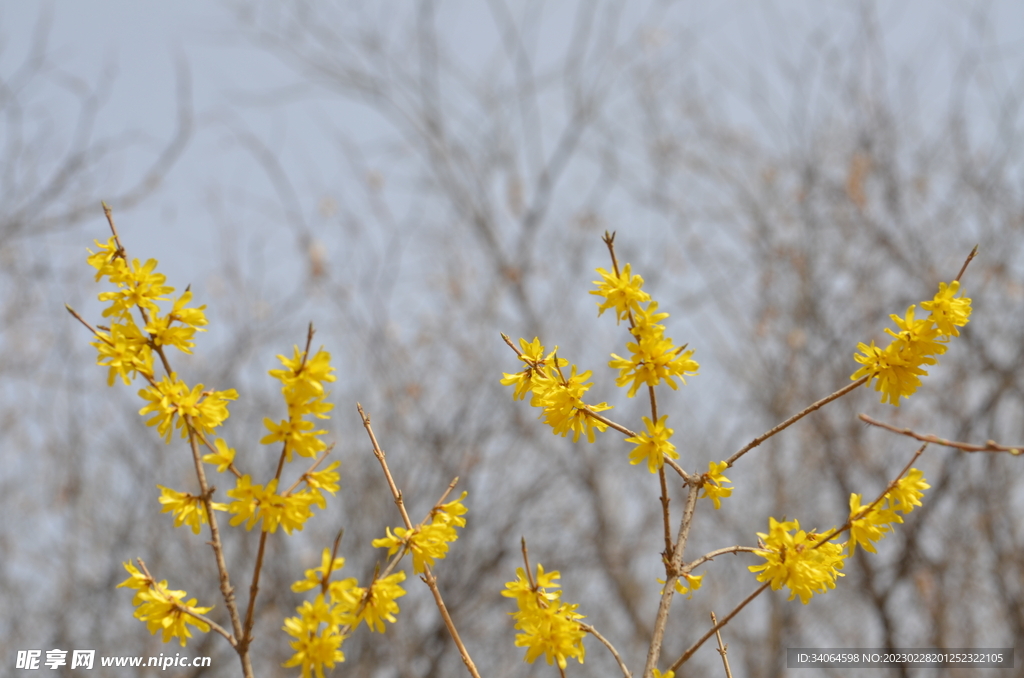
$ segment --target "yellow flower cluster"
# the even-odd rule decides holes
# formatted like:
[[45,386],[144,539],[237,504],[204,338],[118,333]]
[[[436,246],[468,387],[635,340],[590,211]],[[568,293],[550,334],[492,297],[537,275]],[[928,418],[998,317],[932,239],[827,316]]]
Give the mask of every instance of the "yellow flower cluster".
[[502,592],[503,596],[517,599],[518,611],[510,614],[516,620],[515,627],[520,633],[516,638],[516,647],[527,647],[525,661],[532,663],[543,654],[550,665],[557,661],[559,667],[564,671],[568,658],[574,658],[583,664],[585,651],[582,640],[586,632],[577,621],[585,617],[576,612],[578,605],[561,602],[561,591],[555,582],[561,577],[557,570],[546,574],[539,563],[535,585],[531,585],[524,568],[517,568],[517,580],[506,584],[506,590]]
[[664,466],[665,458],[676,459],[680,458],[674,446],[669,440],[675,430],[666,427],[667,415],[662,415],[655,424],[647,417],[642,417],[648,431],[639,433],[634,437],[625,438],[625,442],[634,443],[635,447],[630,454],[630,463],[634,465],[646,461],[650,473],[656,473]]
[[354,578],[331,582],[331,575],[344,567],[344,558],[332,557],[331,550],[324,548],[320,567],[305,571],[305,578],[293,584],[292,591],[300,592],[320,587],[321,591],[313,602],[305,601],[296,609],[298,615],[285,620],[283,630],[294,638],[290,644],[295,653],[283,666],[288,667],[301,666],[303,678],[308,678],[314,674],[319,678],[323,678],[324,667],[330,668],[345,660],[341,644],[362,621],[373,632],[384,632],[384,620],[394,623],[399,609],[395,601],[406,593],[399,584],[405,580],[405,572],[399,572],[376,580],[367,588],[359,587]]
[[959,289],[959,280],[949,284],[939,283],[939,290],[931,301],[921,302],[922,309],[930,311],[928,318],[917,320],[914,315],[915,305],[910,306],[905,317],[890,315],[900,331],[894,332],[887,328],[886,332],[894,338],[885,349],[876,346],[873,340],[870,344],[859,343],[854,359],[863,366],[850,376],[853,381],[868,376],[867,385],[875,379],[875,389],[882,393],[882,401],[899,407],[899,397],[910,397],[921,384],[920,377],[929,374],[921,366],[937,364],[935,356],[944,354],[949,337],[959,336],[958,328],[967,324],[971,311],[971,298],[955,296]]
[[766,559],[764,564],[748,567],[751,572],[760,572],[757,581],[770,582],[773,590],[777,590],[785,584],[791,591],[789,601],[798,595],[803,603],[807,604],[814,593],[823,593],[835,587],[836,577],[844,576],[840,571],[844,562],[843,545],[830,542],[820,543],[820,537],[813,532],[809,534],[799,528],[799,523],[795,520],[780,523],[770,517],[769,534],[757,533],[763,542],[763,549],[756,552]]
[[[313,422],[305,420],[306,415],[326,420],[333,405],[324,401],[327,395],[322,383],[335,381],[329,353],[321,349],[311,358],[296,347],[293,358],[278,356],[286,368],[268,372],[282,383],[282,391],[287,405],[289,418],[278,423],[264,418],[264,423],[271,432],[260,441],[264,444],[284,442],[283,454],[285,463],[292,461],[292,452],[304,457],[314,457],[327,447],[320,436],[327,431],[315,429]],[[313,514],[312,507],[327,508],[323,490],[333,494],[338,491],[339,474],[335,470],[341,462],[333,462],[326,469],[304,473],[299,480],[305,487],[279,492],[278,477],[263,485],[253,483],[249,474],[237,478],[235,487],[226,493],[234,500],[227,508],[233,516],[230,525],[244,524],[248,531],[260,522],[262,531],[273,533],[280,527],[290,534],[294,530],[302,530],[305,523]],[[221,471],[229,467],[234,459],[234,451],[218,443],[218,453],[206,455],[204,461],[217,465]]]
[[172,424],[181,430],[181,438],[187,438],[190,429],[206,434],[223,424],[229,415],[226,402],[237,399],[237,392],[233,389],[222,391],[206,391],[203,384],[198,384],[191,389],[173,373],[139,392],[140,397],[149,403],[138,412],[142,416],[154,413],[146,425],[157,426],[158,434],[169,443],[172,432]]
[[379,548],[388,548],[388,555],[391,556],[401,549],[412,553],[414,573],[419,574],[423,573],[426,567],[433,567],[435,560],[445,559],[450,544],[459,538],[455,528],[465,526],[466,520],[463,516],[467,509],[462,503],[468,493],[463,492],[459,499],[439,506],[431,512],[429,525],[426,521],[411,529],[396,527],[393,533],[390,527],[386,529],[386,537],[373,540],[373,546]]
[[[681,578],[677,578],[675,582],[674,587],[677,593],[688,596],[688,598],[692,598],[693,592],[701,588],[704,575],[694,575],[686,574]],[[686,584],[682,584],[685,579]]]
[[137,591],[132,603],[137,607],[134,616],[147,624],[149,630],[153,635],[162,630],[162,642],[169,642],[171,638],[178,638],[182,647],[186,646],[186,640],[192,636],[186,625],[191,625],[203,632],[208,632],[210,628],[209,624],[195,616],[206,614],[213,607],[196,607],[196,599],[182,602],[187,594],[183,591],[168,590],[166,580],[158,583],[134,567],[129,561],[122,564],[131,576],[119,584],[117,588],[126,587]]
[[[290,645],[296,652],[284,667],[301,666],[304,678],[314,673],[322,678],[324,668],[345,660],[340,645],[362,621],[372,632],[385,632],[385,621],[394,623],[399,609],[396,599],[406,594],[400,585],[405,579],[405,573],[401,571],[375,580],[369,587],[359,587],[355,578],[331,581],[332,574],[341,570],[345,563],[344,558],[334,557],[329,549],[323,549],[320,567],[307,570],[303,579],[294,583],[291,588],[296,592],[321,589],[314,602],[307,601],[297,608],[298,616],[286,619],[284,630],[294,638]],[[447,555],[448,543],[457,540],[456,527],[465,527],[467,508],[461,503],[467,495],[464,491],[458,499],[436,506],[423,524],[412,530],[387,530],[388,537],[372,542],[375,547],[388,547],[390,555],[403,547],[413,552],[414,571],[419,573]]]
[[861,507],[861,494],[851,494],[849,520],[850,540],[844,544],[821,540],[820,536],[800,530],[797,520],[780,523],[770,517],[769,534],[757,533],[762,541],[762,549],[756,552],[765,558],[765,563],[747,568],[753,572],[759,572],[758,581],[770,582],[774,591],[785,585],[791,590],[790,601],[798,595],[805,605],[814,593],[823,593],[835,587],[836,578],[843,575],[840,571],[846,557],[852,556],[858,544],[870,552],[875,553],[874,544],[892,530],[893,523],[903,523],[901,514],[907,514],[920,505],[924,490],[930,487],[919,470],[913,467],[907,474],[896,481],[876,503]]
[[326,508],[326,501],[322,489],[332,494],[338,491],[339,474],[335,470],[341,463],[336,461],[323,470],[304,473],[301,480],[306,486],[301,489],[278,493],[278,478],[271,479],[266,485],[253,485],[251,477],[247,474],[237,479],[235,488],[226,492],[233,500],[227,509],[232,515],[231,526],[245,523],[246,530],[250,530],[259,522],[264,532],[275,533],[278,527],[282,527],[288,535],[294,530],[301,531],[306,521],[313,516],[312,507]]
[[592,373],[588,371],[578,374],[575,364],[571,366],[570,376],[566,379],[561,368],[569,364],[566,360],[555,357],[557,348],[544,358],[544,347],[536,337],[530,344],[522,337],[519,341],[522,351],[518,358],[527,365],[523,371],[514,374],[504,373],[502,385],[515,385],[515,399],[523,399],[527,393],[532,393],[531,405],[544,409],[542,416],[556,435],[566,436],[571,430],[573,434],[573,442],[577,442],[581,434],[585,434],[589,442],[595,442],[594,428],[603,432],[608,425],[588,414],[612,409],[607,403],[588,405],[581,399],[591,385],[587,383]]
[[335,381],[334,369],[330,364],[330,354],[321,348],[312,358],[307,359],[307,352],[301,352],[296,345],[293,358],[289,359],[282,355],[277,356],[286,369],[272,370],[268,373],[282,383],[282,390],[288,411],[288,419],[276,423],[268,418],[264,418],[264,424],[270,432],[260,440],[261,444],[270,444],[280,441],[284,442],[286,461],[291,461],[292,452],[304,457],[314,457],[327,447],[320,437],[327,431],[315,429],[315,422],[304,419],[308,415],[320,419],[329,419],[328,413],[334,406],[324,401],[327,395],[322,384]]
[[[98,350],[98,364],[109,368],[107,385],[112,385],[116,375],[128,386],[138,373],[153,382],[153,351],[155,347],[172,346],[186,353],[191,353],[194,334],[207,324],[204,312],[205,306],[190,309],[191,293],[188,289],[173,303],[172,308],[166,315],[161,315],[159,302],[167,301],[174,288],[165,285],[165,275],[155,272],[157,261],[151,258],[143,265],[136,259],[129,263],[116,238],[112,237],[104,244],[95,241],[99,251],[91,252],[87,262],[97,269],[96,280],[104,278],[117,287],[116,291],[104,292],[99,295],[99,301],[110,303],[103,311],[104,318],[111,318],[110,328],[102,327],[96,332],[97,341],[92,344]],[[133,309],[138,309],[142,322],[140,327],[132,314]]]
[[[628,359],[612,354],[611,368],[621,370],[616,382],[621,387],[632,382],[627,395],[633,398],[641,385],[656,386],[663,380],[674,390],[678,388],[674,378],[679,378],[685,385],[685,376],[696,375],[700,365],[692,359],[694,351],[675,346],[670,338],[664,336],[665,327],[659,322],[668,317],[669,313],[658,313],[658,303],[649,299],[650,295],[642,290],[643,280],[640,275],[631,275],[630,265],[626,264],[622,272],[597,269],[603,280],[593,282],[600,288],[589,293],[603,297],[605,301],[599,304],[599,316],[608,308],[615,308],[618,322],[629,317],[632,326],[631,331],[636,341],[626,344],[632,355]],[[646,301],[647,307],[641,306]]]
[[[101,292],[98,297],[100,301],[109,302],[102,315],[112,319],[110,327],[101,327],[95,331],[97,340],[91,344],[98,350],[98,364],[108,368],[108,385],[112,385],[117,375],[128,385],[139,373],[151,384],[138,392],[147,405],[140,410],[140,415],[154,414],[146,424],[158,427],[159,434],[169,443],[173,427],[180,428],[182,437],[187,437],[189,429],[208,434],[228,417],[227,402],[238,397],[233,389],[222,391],[206,391],[202,384],[190,388],[172,372],[157,382],[154,371],[154,352],[172,346],[186,353],[191,353],[194,334],[207,324],[203,306],[190,309],[191,293],[188,289],[174,302],[170,311],[164,316],[157,302],[166,302],[175,288],[165,285],[165,275],[156,272],[157,260],[151,259],[141,265],[137,259],[129,263],[116,238],[112,236],[105,245],[96,241],[99,250],[88,257],[88,263],[97,269],[96,280],[104,278],[117,287],[116,291]],[[132,313],[137,310],[142,322],[140,327]]]
[[915,468],[910,470],[906,477],[900,478],[892,488],[886,492],[881,501],[873,506],[861,506],[861,494],[850,494],[850,527],[849,554],[853,555],[858,544],[871,553],[876,553],[874,543],[891,531],[893,523],[903,523],[901,515],[911,512],[915,506],[920,506],[924,490],[930,487],[924,479],[921,471]]
[[[208,524],[208,516],[201,497],[186,493],[176,491],[170,488],[159,485],[157,487],[162,491],[159,501],[163,506],[162,513],[171,512],[175,518],[174,526],[179,527],[184,524],[190,526],[194,534],[199,534],[201,530],[201,524]],[[210,505],[213,510],[225,511],[228,507],[224,504],[212,501]]]
[[729,487],[724,487],[724,483],[732,483],[729,479],[722,474],[728,467],[728,463],[724,462],[709,462],[709,470],[705,477],[703,485],[704,493],[701,498],[711,498],[716,510],[720,508],[721,504],[721,499],[731,496],[733,488]]

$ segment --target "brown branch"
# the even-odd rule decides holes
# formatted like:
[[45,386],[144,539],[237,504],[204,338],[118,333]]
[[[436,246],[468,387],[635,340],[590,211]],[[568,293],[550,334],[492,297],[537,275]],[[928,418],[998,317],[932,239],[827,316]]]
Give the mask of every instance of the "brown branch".
[[955,281],[959,281],[966,270],[969,264],[972,260],[977,254],[980,246],[976,244],[966,259],[963,265],[955,279]]
[[1021,455],[1024,445],[1005,445],[989,440],[982,445],[949,440],[932,435],[922,435],[908,428],[900,428],[874,419],[865,414],[860,414],[859,418],[867,424],[879,427],[895,433],[907,436],[923,442],[954,448],[970,453],[979,452],[1007,452],[1014,456]]
[[[436,578],[428,565],[424,565],[424,574],[420,577],[430,589],[448,632],[457,646],[461,657],[468,671],[473,678],[480,678],[479,673],[448,611],[436,582]],[[399,509],[407,529],[412,530],[413,526],[406,510],[401,492],[395,482],[386,461],[385,453],[381,448],[373,432],[369,416],[365,414],[361,404],[357,403],[357,408],[372,445],[374,454],[381,466],[396,504]],[[442,498],[442,502],[453,489],[458,479],[456,478],[449,486]],[[392,562],[393,567],[404,553]]]
[[195,429],[189,415],[184,415],[184,419],[189,432],[189,442],[200,488],[202,500],[206,511],[211,534],[210,544],[214,553],[219,576],[220,590],[230,617],[236,640],[235,649],[239,656],[245,678],[253,678],[254,674],[248,649],[251,639],[248,634],[249,628],[243,628],[235,601],[234,590],[231,585],[215,513],[212,507],[212,493],[207,482],[203,465],[196,440]]
[[672,599],[675,592],[675,581],[682,573],[682,560],[699,492],[699,488],[690,485],[676,543],[672,551],[668,556],[665,564],[666,578],[658,608],[654,628],[643,675],[650,676],[658,661],[661,651],[664,634]]
[[723,627],[747,605],[770,586],[770,582],[766,582],[745,599],[721,621],[717,623],[695,643],[687,650],[671,665],[670,670],[675,671],[697,651],[703,644],[709,638],[716,633]]
[[617,662],[625,678],[632,678],[632,675],[614,646],[601,634],[592,626],[578,621],[580,627],[598,639],[611,653]]
[[768,431],[754,440],[736,453],[726,461],[727,467],[731,467],[736,461],[750,450],[759,445],[769,438],[782,431],[814,411],[852,391],[867,382],[870,376],[865,376],[814,403]]
[[[722,643],[723,642],[720,630],[715,631],[719,648],[718,649],[723,661],[726,678],[732,678],[732,675],[727,656],[727,645]],[[717,625],[717,621],[716,616],[713,611],[710,614],[713,625]]]

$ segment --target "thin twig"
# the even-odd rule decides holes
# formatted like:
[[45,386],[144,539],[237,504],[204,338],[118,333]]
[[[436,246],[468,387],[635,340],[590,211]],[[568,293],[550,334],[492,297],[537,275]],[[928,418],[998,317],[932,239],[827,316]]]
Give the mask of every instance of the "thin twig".
[[955,448],[965,452],[1007,452],[1014,456],[1021,455],[1024,445],[1005,445],[989,440],[982,445],[949,440],[932,435],[922,435],[908,428],[900,428],[874,419],[865,414],[860,414],[859,418],[867,424],[879,427],[895,433],[907,436],[923,442]]
[[587,407],[583,410],[585,414],[605,424],[609,427],[629,437],[636,437],[637,433],[603,416]]
[[675,671],[697,651],[703,644],[710,637],[723,627],[747,605],[770,586],[770,582],[766,582],[745,599],[721,621],[717,623],[695,643],[687,650],[671,665],[670,670]]
[[617,662],[625,678],[632,678],[632,675],[614,646],[601,634],[592,626],[578,621],[579,626],[599,640],[611,653]]
[[[726,675],[726,678],[732,678],[732,675],[727,656],[727,645],[722,643],[723,642],[720,630],[715,631],[719,648],[717,648],[722,658]],[[717,620],[713,610],[710,615],[713,625],[717,625]]]
[[405,507],[403,497],[394,480],[386,461],[385,453],[381,448],[373,432],[369,416],[365,414],[361,404],[357,403],[357,408],[372,445],[374,454],[381,466],[384,474],[387,481],[396,505],[399,509],[407,529],[412,529],[413,525]]
[[975,245],[971,252],[968,256],[954,281],[959,281],[966,270],[969,264],[972,260],[978,253],[979,245]]
[[742,546],[736,545],[715,550],[704,555],[687,564],[682,574],[687,574],[706,562],[710,561],[719,556],[731,553],[738,553],[745,552],[757,553],[763,550],[755,547]]
[[871,375],[861,378],[814,403],[804,409],[752,441],[733,455],[726,461],[727,467],[731,467],[736,461],[750,450],[759,445],[769,438],[782,431],[814,411],[852,391],[867,382]]

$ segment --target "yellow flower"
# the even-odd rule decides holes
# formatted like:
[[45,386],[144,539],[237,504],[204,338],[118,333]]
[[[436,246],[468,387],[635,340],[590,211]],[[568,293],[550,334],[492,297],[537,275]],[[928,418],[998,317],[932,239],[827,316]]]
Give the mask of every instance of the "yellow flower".
[[98,295],[99,301],[111,301],[110,306],[103,311],[103,317],[115,316],[120,318],[129,315],[133,307],[158,314],[159,308],[155,302],[168,300],[164,295],[174,292],[174,288],[164,285],[166,278],[163,274],[153,272],[158,262],[154,259],[150,259],[142,266],[136,258],[131,264],[119,272],[121,279],[117,281],[119,290],[111,292],[105,292]]
[[196,607],[196,598],[183,603],[186,592],[169,590],[166,581],[156,582],[141,573],[128,562],[123,565],[131,576],[117,586],[131,588],[137,591],[132,604],[138,606],[133,616],[145,622],[151,634],[163,631],[163,642],[169,642],[171,638],[178,638],[182,647],[186,646],[186,640],[192,636],[186,625],[191,625],[204,633],[210,630],[209,624],[193,616],[197,614],[204,615],[213,607]]
[[267,494],[262,485],[251,485],[251,476],[247,474],[236,480],[236,487],[227,491],[227,495],[235,500],[229,505],[228,510],[234,516],[229,523],[233,526],[246,522],[245,530],[251,530],[259,518],[258,510],[262,501]]
[[261,439],[261,444],[271,444],[275,442],[285,442],[285,460],[291,462],[293,453],[306,457],[314,457],[326,448],[326,443],[317,436],[325,434],[327,430],[315,430],[315,423],[302,418],[307,415],[326,420],[333,405],[324,401],[328,394],[323,387],[323,382],[334,382],[333,369],[330,365],[330,354],[321,349],[311,358],[307,358],[296,346],[294,357],[290,359],[282,355],[277,356],[287,369],[269,371],[270,375],[283,382],[282,391],[288,410],[288,418],[277,423],[266,417],[263,421],[270,433]]
[[[502,596],[516,599],[517,605],[521,608],[530,604],[537,595],[547,601],[557,600],[560,594],[557,590],[557,581],[560,577],[560,573],[556,571],[545,573],[542,565],[538,563],[537,568],[537,574],[535,580],[537,584],[536,589],[532,588],[525,570],[517,567],[517,580],[505,584],[506,590],[501,592]],[[545,592],[546,588],[555,588],[556,592]]]
[[711,497],[716,510],[720,508],[721,503],[721,498],[725,498],[731,496],[733,488],[724,487],[723,483],[732,483],[729,479],[722,474],[728,467],[728,463],[724,462],[710,462],[706,480],[703,485],[704,493],[701,498]]
[[959,281],[954,281],[948,284],[940,282],[938,291],[931,301],[921,302],[922,309],[931,311],[929,319],[936,325],[940,334],[947,336],[959,336],[958,328],[968,324],[971,311],[971,299],[966,297],[954,298],[959,288]]
[[900,331],[885,330],[893,339],[886,348],[876,347],[873,341],[868,345],[859,342],[858,349],[861,354],[853,357],[863,366],[850,377],[853,381],[868,376],[867,385],[875,380],[875,390],[882,393],[882,401],[899,407],[899,398],[911,396],[921,384],[919,377],[929,374],[920,366],[937,364],[935,356],[945,353],[948,337],[960,335],[956,327],[966,325],[970,311],[970,298],[953,298],[959,287],[958,280],[948,285],[940,282],[939,291],[931,301],[922,302],[922,308],[931,312],[928,318],[919,321],[914,318],[914,305],[910,306],[905,317],[891,316]]
[[647,430],[624,440],[637,446],[629,454],[630,462],[633,466],[646,460],[648,468],[651,473],[656,473],[663,467],[666,456],[671,459],[676,459],[680,456],[675,451],[675,447],[669,440],[675,430],[666,427],[667,415],[662,415],[654,425],[648,417],[642,418]]
[[923,495],[924,490],[931,487],[925,480],[921,471],[915,468],[911,468],[906,476],[898,480],[896,486],[889,490],[886,496],[895,510],[905,514],[911,512],[915,506],[922,506],[920,499]]
[[282,382],[283,390],[291,392],[291,398],[297,401],[325,396],[323,382],[334,382],[336,378],[333,374],[334,369],[330,364],[330,354],[321,348],[312,358],[306,358],[305,352],[294,346],[294,357],[290,359],[281,354],[277,356],[286,369],[272,370],[268,374]]
[[[539,340],[536,336],[530,344],[524,338],[520,338],[519,342],[522,352],[517,358],[527,365],[523,371],[512,374],[504,373],[500,383],[504,385],[515,385],[514,400],[521,400],[537,386],[539,382],[551,379],[549,371],[555,364],[553,358],[558,349],[557,345],[553,351],[544,357],[544,346],[540,344]],[[567,365],[568,361],[564,359],[558,359],[558,367]]]
[[769,534],[757,533],[764,543],[764,549],[757,552],[767,561],[760,565],[748,567],[751,572],[760,572],[756,580],[771,583],[772,590],[777,590],[785,584],[791,591],[789,601],[798,595],[803,603],[807,604],[814,593],[823,593],[835,587],[836,577],[844,576],[840,571],[844,564],[843,545],[828,542],[818,546],[819,536],[813,533],[809,534],[799,529],[798,521],[777,522],[774,518],[770,518]]
[[204,455],[201,459],[206,463],[216,465],[217,472],[222,473],[230,467],[235,457],[235,449],[229,448],[223,439],[217,438],[214,444],[217,452]]
[[[693,592],[700,589],[704,575],[695,575],[685,574],[682,579],[676,578],[674,587],[677,593],[684,595],[688,595],[688,598],[692,598]],[[686,584],[682,584],[685,578]],[[658,583],[664,583],[660,579]]]
[[450,502],[441,505],[433,510],[431,514],[433,523],[439,523],[448,524],[459,527],[465,526],[467,520],[462,516],[469,511],[462,503],[467,496],[469,492],[463,491],[459,498]]
[[322,553],[321,563],[320,567],[306,570],[304,574],[305,578],[292,584],[291,589],[295,592],[304,592],[320,586],[329,579],[331,574],[341,570],[344,566],[346,560],[342,557],[331,558],[331,549],[325,548]]
[[[560,599],[561,592],[554,583],[559,577],[559,573],[555,571],[545,574],[542,566],[538,564],[537,584],[532,588],[523,568],[517,568],[517,581],[506,583],[506,590],[502,592],[502,596],[515,598],[519,609],[511,614],[516,621],[515,628],[520,631],[516,638],[516,647],[527,647],[525,661],[530,663],[543,654],[550,666],[555,660],[563,671],[567,667],[567,658],[574,658],[583,664],[585,652],[582,640],[586,633],[577,621],[585,617],[576,612],[577,605],[562,603]],[[547,591],[548,587],[556,590]]]
[[608,363],[611,368],[621,370],[615,384],[622,387],[632,381],[627,397],[633,397],[641,385],[656,386],[663,380],[675,391],[678,387],[674,379],[678,377],[685,385],[685,376],[696,375],[700,365],[692,359],[694,351],[675,347],[670,339],[662,336],[661,331],[650,330],[651,326],[638,326],[634,330],[639,336],[636,342],[627,343],[627,347],[631,352],[630,358],[624,358],[612,353],[613,360]]
[[302,678],[309,678],[314,674],[319,678],[324,678],[323,667],[333,668],[336,663],[344,662],[345,658],[340,648],[345,637],[340,633],[338,613],[327,605],[321,593],[312,604],[306,601],[297,609],[299,616],[287,618],[284,623],[283,630],[296,639],[289,644],[296,653],[281,666],[287,667],[302,666]]
[[150,426],[157,425],[159,435],[170,441],[172,424],[181,429],[183,438],[187,436],[187,428],[183,417],[190,417],[194,428],[203,433],[208,433],[222,424],[229,415],[227,408],[227,401],[237,399],[237,392],[233,389],[222,391],[204,391],[201,383],[190,389],[173,373],[166,376],[155,385],[139,391],[140,397],[150,402],[138,413],[143,416],[151,412],[156,413],[146,424]]
[[[176,491],[160,485],[156,486],[162,491],[159,501],[163,506],[162,513],[172,512],[175,518],[174,526],[179,527],[184,524],[191,526],[193,534],[199,534],[201,530],[201,525],[208,523],[208,517],[204,506],[201,497]],[[211,501],[211,509],[224,511],[228,508],[226,504]]]
[[[862,354],[853,358],[864,366],[851,375],[851,380],[856,380],[869,375],[868,384],[875,380],[875,390],[883,393],[881,402],[888,402],[895,406],[899,406],[899,398],[911,396],[921,384],[919,376],[926,376],[927,372],[920,368],[920,364],[935,364],[935,359],[928,356],[920,356],[922,362],[909,364],[897,350],[901,347],[894,341],[884,349],[877,347],[872,340],[870,346],[859,342],[858,347]],[[908,352],[906,356],[914,356],[913,352]]]
[[576,612],[577,605],[560,603],[547,608],[538,607],[527,614],[519,615],[516,628],[522,632],[517,635],[515,642],[517,647],[526,647],[527,651],[524,660],[530,664],[543,654],[549,666],[556,661],[563,671],[567,666],[567,658],[574,658],[582,664],[585,657],[585,649],[582,641],[586,633],[577,621],[585,617]]
[[603,279],[594,283],[600,288],[589,293],[603,297],[604,301],[598,303],[600,317],[606,309],[614,309],[617,317],[617,323],[624,319],[628,318],[630,310],[640,312],[640,303],[648,301],[651,297],[642,290],[643,278],[638,275],[631,275],[630,264],[626,263],[621,273],[607,271],[601,267],[595,270]]
[[[187,354],[191,354],[191,349],[194,345],[193,338],[196,331],[206,331],[201,327],[207,324],[203,310],[206,305],[196,308],[186,308],[185,305],[190,301],[192,296],[190,290],[186,290],[174,304],[171,312],[167,316],[154,315],[146,327],[146,331],[152,336],[154,344],[158,346],[173,346]],[[176,320],[180,325],[172,325]]]
[[280,495],[276,493],[277,485],[277,479],[273,479],[267,484],[265,492],[259,501],[259,517],[262,522],[261,530],[265,532],[275,533],[279,525],[289,534],[294,530],[302,530],[305,522],[313,515],[309,507],[317,497],[306,491],[288,495]]
[[903,521],[893,510],[884,508],[886,502],[884,500],[874,507],[861,506],[861,494],[851,494],[850,501],[850,539],[848,544],[850,556],[853,555],[858,544],[871,553],[877,553],[873,544],[883,538],[887,532],[892,531],[891,523]]
[[572,364],[570,377],[566,379],[551,379],[548,388],[542,391],[536,388],[530,405],[542,407],[546,423],[551,426],[555,435],[567,436],[568,432],[573,431],[573,441],[577,442],[581,433],[585,433],[588,441],[593,443],[595,439],[593,428],[603,432],[608,425],[588,415],[586,411],[599,412],[612,408],[606,403],[586,405],[581,398],[591,385],[585,382],[592,376],[590,370],[576,375],[576,366]]
[[384,620],[393,623],[397,620],[395,616],[400,610],[395,600],[407,594],[399,584],[405,580],[405,571],[400,571],[381,579],[376,580],[368,589],[356,587],[352,592],[360,597],[360,603],[363,607],[356,615],[353,625],[357,625],[361,622],[365,622],[368,628],[372,631],[383,633],[385,629]]
[[394,555],[400,548],[412,552],[414,573],[423,573],[426,567],[433,567],[435,562],[446,557],[450,543],[458,539],[458,534],[453,526],[464,526],[466,521],[462,516],[467,510],[461,503],[467,493],[463,492],[459,499],[442,505],[431,512],[431,524],[422,524],[410,530],[399,526],[392,532],[391,528],[386,528],[386,537],[373,540],[373,547],[388,548],[388,556]]
[[338,481],[339,483],[340,474],[334,470],[340,466],[340,461],[335,461],[325,468],[321,470],[308,473],[303,476],[307,486],[317,491],[324,490],[332,494],[336,493],[339,489]]
[[153,355],[148,339],[137,326],[131,316],[127,316],[122,323],[113,323],[109,333],[101,331],[97,332],[97,341],[91,342],[98,352],[97,364],[109,368],[107,385],[112,387],[115,376],[120,376],[125,384],[129,385],[137,373],[141,373],[145,376],[153,377]]

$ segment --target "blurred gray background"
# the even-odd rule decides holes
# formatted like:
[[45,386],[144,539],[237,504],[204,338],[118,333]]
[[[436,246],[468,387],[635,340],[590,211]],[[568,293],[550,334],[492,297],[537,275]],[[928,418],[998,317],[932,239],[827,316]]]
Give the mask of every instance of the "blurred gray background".
[[[695,349],[702,371],[679,390],[658,393],[686,470],[703,470],[803,407],[849,383],[857,342],[883,339],[888,320],[953,278],[973,245],[982,251],[963,278],[975,314],[915,396],[896,410],[863,388],[807,418],[743,458],[728,474],[737,489],[717,513],[701,501],[685,559],[731,544],[754,545],[770,515],[825,530],[846,520],[850,492],[876,497],[917,448],[913,441],[864,427],[857,412],[957,440],[1024,443],[1024,126],[1024,6],[1015,2],[470,2],[7,2],[0,2],[0,584],[0,660],[9,674],[19,649],[95,649],[99,655],[212,655],[212,669],[168,670],[167,676],[236,676],[239,662],[219,635],[165,646],[134,618],[121,563],[141,555],[156,576],[224,614],[206,536],[176,529],[160,508],[156,483],[195,492],[189,450],[179,438],[166,446],[138,415],[137,387],[107,387],[86,332],[62,307],[68,302],[95,323],[100,308],[85,248],[109,236],[99,201],[109,202],[130,257],[157,258],[170,283],[207,306],[210,330],[173,364],[186,381],[241,392],[224,430],[245,472],[272,476],[277,450],[259,445],[263,417],[285,416],[276,382],[265,375],[313,323],[337,370],[330,438],[342,463],[342,490],[301,534],[271,538],[253,647],[258,676],[295,676],[281,622],[303,598],[288,589],[343,527],[344,575],[368,580],[382,554],[369,543],[400,521],[354,409],[357,400],[368,410],[414,519],[425,514],[455,474],[468,492],[468,527],[436,572],[453,617],[484,676],[555,675],[557,668],[523,664],[502,589],[520,564],[519,537],[527,536],[533,561],[561,571],[564,590],[640,676],[657,603],[661,536],[657,477],[627,463],[630,446],[612,431],[590,444],[557,438],[498,379],[519,366],[498,332],[540,340],[594,375],[591,400],[613,403],[612,418],[637,429],[648,404],[615,388],[607,354],[624,351],[627,329],[595,313],[594,269],[610,264],[600,235],[615,230],[620,262],[630,262],[669,318],[667,334]],[[872,555],[858,551],[835,590],[805,606],[781,592],[762,595],[724,630],[735,675],[784,676],[786,647],[1024,647],[1024,500],[1022,460],[932,447],[918,463],[932,486],[920,507]],[[399,620],[383,637],[362,629],[346,642],[338,676],[451,676],[464,670],[426,589],[411,577]],[[665,667],[757,586],[746,554],[707,564],[703,589],[674,607],[661,666]],[[257,535],[227,530],[233,583],[247,590]],[[618,669],[603,647],[588,638],[586,663],[571,674],[613,676]],[[722,675],[720,659],[709,643],[677,675]],[[924,675],[897,668],[863,675]],[[215,477],[221,499],[231,480]]]

